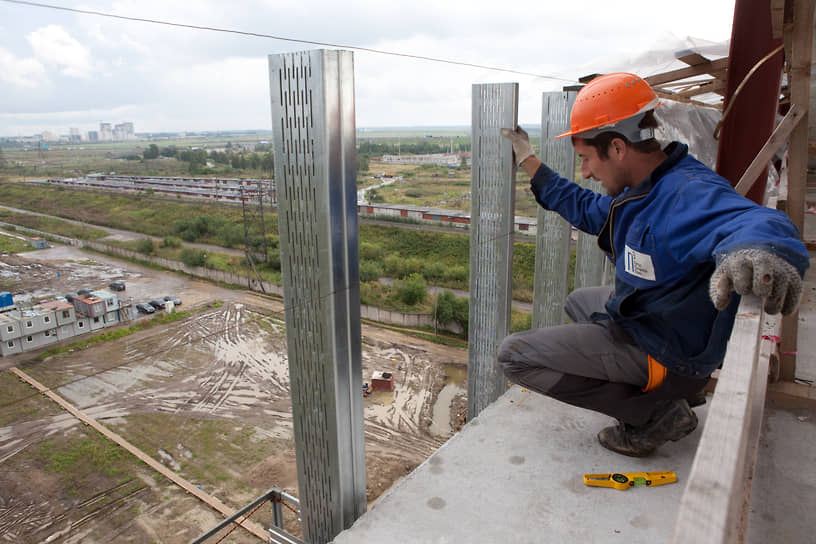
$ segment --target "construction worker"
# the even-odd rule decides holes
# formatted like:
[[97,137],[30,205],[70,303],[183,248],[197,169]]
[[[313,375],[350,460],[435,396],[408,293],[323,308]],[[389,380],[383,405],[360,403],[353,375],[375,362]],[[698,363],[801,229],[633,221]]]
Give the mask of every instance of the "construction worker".
[[797,306],[809,257],[797,230],[784,213],[758,205],[736,193],[730,183],[688,154],[688,146],[674,141],[663,149],[655,138],[657,96],[646,82],[629,72],[599,76],[580,90],[571,113],[570,130],[556,137],[570,136],[581,165],[582,177],[598,180],[607,194],[594,193],[560,176],[537,158],[523,129],[502,129],[502,135],[511,140],[517,164],[530,175],[532,195],[544,209],[555,211],[580,230],[598,236],[598,245],[615,265],[615,286],[578,289],[567,297],[565,308],[570,324],[521,332],[506,337],[497,355],[506,377],[517,384],[570,404],[616,417],[620,424],[602,429],[597,438],[605,448],[630,456],[647,456],[667,441],[679,440],[697,428],[697,417],[691,407],[706,401],[702,391],[714,370],[722,363],[741,294],[762,296],[766,312],[791,314]]

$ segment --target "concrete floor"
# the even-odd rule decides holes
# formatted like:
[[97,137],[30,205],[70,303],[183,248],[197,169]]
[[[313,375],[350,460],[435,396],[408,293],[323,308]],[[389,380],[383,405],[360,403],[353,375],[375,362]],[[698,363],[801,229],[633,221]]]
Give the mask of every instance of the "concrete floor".
[[[615,421],[605,416],[579,409],[515,387],[479,415],[411,474],[398,483],[349,529],[334,539],[337,544],[386,542],[436,544],[459,543],[628,542],[665,542],[670,538],[675,514],[701,433],[701,427],[684,440],[666,445],[653,457],[642,459],[624,457],[603,449],[596,440],[597,431]],[[585,486],[582,476],[587,473],[675,471],[679,483],[623,491]],[[695,409],[703,423],[708,405]]]
[[[391,543],[417,544],[498,543],[530,544],[571,542],[592,543],[650,543],[670,541],[677,509],[705,420],[708,404],[695,409],[702,424],[687,439],[665,445],[652,457],[644,459],[626,458],[603,449],[594,437],[599,429],[613,422],[609,417],[572,407],[515,386],[471,422],[424,463],[386,493],[356,523],[333,541],[338,544]],[[816,508],[816,447],[816,412],[812,401],[769,399],[753,487],[746,543],[812,543],[816,520],[812,515]],[[678,483],[622,491],[584,486],[584,473],[659,471],[672,470],[678,475]]]

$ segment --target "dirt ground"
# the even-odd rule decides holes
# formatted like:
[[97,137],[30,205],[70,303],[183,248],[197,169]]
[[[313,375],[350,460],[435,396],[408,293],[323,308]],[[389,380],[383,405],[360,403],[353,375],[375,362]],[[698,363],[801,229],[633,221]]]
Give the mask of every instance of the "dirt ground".
[[[113,341],[38,361],[29,354],[0,358],[0,542],[188,542],[220,521],[219,514],[103,439],[5,370],[11,366],[19,367],[156,459],[233,508],[240,508],[274,485],[298,496],[282,302],[240,290],[234,290],[63,246],[25,254],[0,256],[0,279],[16,293],[27,292],[29,302],[87,287],[98,288],[123,278],[128,286],[121,299],[134,303],[170,294],[179,295],[191,316],[167,325],[154,326]],[[422,462],[461,426],[466,405],[466,350],[431,343],[382,328],[363,325],[363,380],[377,370],[395,373],[395,392],[377,392],[364,399],[368,501],[372,501]],[[237,529],[222,542],[257,542],[257,538]],[[265,525],[271,523],[271,510],[262,507],[251,519]],[[298,534],[294,512],[284,509],[286,529]]]

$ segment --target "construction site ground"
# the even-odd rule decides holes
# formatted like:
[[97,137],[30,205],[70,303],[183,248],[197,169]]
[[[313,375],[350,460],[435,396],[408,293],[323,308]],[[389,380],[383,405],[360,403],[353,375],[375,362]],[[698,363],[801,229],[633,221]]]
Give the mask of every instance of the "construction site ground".
[[[0,542],[133,543],[187,543],[221,521],[221,515],[76,419],[7,370],[13,365],[51,389],[64,399],[203,490],[236,510],[275,485],[297,496],[297,482],[282,301],[274,298],[227,288],[68,247],[58,247],[24,254],[0,256],[0,276],[33,301],[85,287],[101,288],[114,279],[125,279],[128,288],[119,295],[128,303],[142,302],[168,294],[179,295],[189,316],[168,324],[154,325],[118,339],[40,359],[31,352],[0,359]],[[425,460],[461,426],[465,409],[467,352],[364,323],[362,359],[364,381],[376,370],[395,373],[395,392],[376,392],[364,399],[368,501],[372,501]],[[268,504],[252,514],[251,521],[269,526],[273,516]],[[238,528],[222,542],[257,542],[257,538]],[[284,508],[285,529],[298,534],[294,512]]]

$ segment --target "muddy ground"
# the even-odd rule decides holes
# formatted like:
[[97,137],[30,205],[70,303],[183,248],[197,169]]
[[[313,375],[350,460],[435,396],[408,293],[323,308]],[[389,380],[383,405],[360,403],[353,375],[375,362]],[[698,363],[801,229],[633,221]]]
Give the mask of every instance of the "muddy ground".
[[[0,359],[0,525],[0,542],[83,542],[186,543],[220,521],[221,516],[82,424],[5,370],[14,364],[159,461],[233,508],[239,508],[275,485],[298,495],[282,302],[243,291],[229,289],[71,248],[60,247],[25,254],[0,256],[0,279],[7,290],[30,293],[30,302],[85,287],[99,288],[118,278],[127,282],[124,301],[139,302],[169,294],[179,295],[190,316],[167,325],[154,326],[122,338],[38,361],[30,353]],[[377,370],[395,373],[395,392],[377,392],[364,399],[368,501],[372,501],[423,461],[462,425],[465,406],[467,351],[424,341],[386,329],[363,325],[363,380]],[[250,519],[264,525],[272,522],[269,506],[259,509]],[[240,529],[231,533],[223,542],[258,542]],[[298,533],[294,512],[284,509],[287,530]]]

